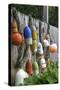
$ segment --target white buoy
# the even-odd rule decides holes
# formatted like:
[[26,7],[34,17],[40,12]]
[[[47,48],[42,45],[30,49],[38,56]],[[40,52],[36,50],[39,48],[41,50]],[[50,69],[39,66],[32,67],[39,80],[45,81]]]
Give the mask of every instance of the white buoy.
[[38,41],[38,46],[37,51],[39,54],[43,54],[43,48],[41,43],[39,42]]
[[28,38],[25,40],[27,45],[32,45],[32,38],[30,38],[32,37]]
[[16,74],[15,85],[17,86],[21,84],[23,85],[24,83],[24,78],[28,78],[28,74],[22,69],[19,69],[17,73]]
[[44,58],[41,58],[40,62],[41,68],[46,68],[46,62]]
[[48,47],[50,44],[48,41],[49,40],[44,39],[43,42],[44,46]]

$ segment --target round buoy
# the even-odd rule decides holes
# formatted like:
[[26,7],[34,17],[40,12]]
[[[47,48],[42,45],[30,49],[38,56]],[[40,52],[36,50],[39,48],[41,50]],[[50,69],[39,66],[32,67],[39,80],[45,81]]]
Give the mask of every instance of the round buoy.
[[52,44],[49,46],[49,50],[51,53],[55,53],[57,50],[57,46],[54,42],[54,44]]
[[44,58],[41,58],[40,62],[41,68],[46,68],[46,62]]
[[22,37],[18,32],[14,32],[13,34],[12,32],[11,38],[12,44],[17,45],[17,46],[22,43]]
[[44,39],[43,44],[45,44],[43,45],[47,47],[51,44],[47,41],[49,40]]
[[39,41],[38,44],[37,53],[42,54],[43,54],[43,48],[41,43]]
[[23,34],[25,39],[33,37],[32,36],[32,35],[30,27],[26,26],[24,29],[24,30]]
[[16,74],[15,85],[18,86],[21,84],[23,85],[24,84],[24,80],[26,77],[27,79],[29,75],[22,69],[19,69]]

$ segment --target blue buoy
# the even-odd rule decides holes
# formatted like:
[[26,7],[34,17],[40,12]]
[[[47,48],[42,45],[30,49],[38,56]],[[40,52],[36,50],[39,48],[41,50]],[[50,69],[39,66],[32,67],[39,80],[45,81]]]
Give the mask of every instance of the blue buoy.
[[31,30],[29,26],[26,26],[24,29],[23,33],[25,40],[27,38],[31,38],[32,36]]

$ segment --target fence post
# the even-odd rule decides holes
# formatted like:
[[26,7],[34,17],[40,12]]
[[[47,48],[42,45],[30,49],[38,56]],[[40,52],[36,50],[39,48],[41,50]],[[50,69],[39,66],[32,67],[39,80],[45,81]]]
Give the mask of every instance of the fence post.
[[39,41],[42,42],[41,39],[41,22],[39,20]]
[[[45,58],[47,62],[48,62],[48,61],[50,57],[49,46],[46,48],[46,57]],[[48,40],[48,41],[50,45],[50,32],[49,31],[50,27],[48,23],[47,26],[47,33],[49,36],[47,40]]]

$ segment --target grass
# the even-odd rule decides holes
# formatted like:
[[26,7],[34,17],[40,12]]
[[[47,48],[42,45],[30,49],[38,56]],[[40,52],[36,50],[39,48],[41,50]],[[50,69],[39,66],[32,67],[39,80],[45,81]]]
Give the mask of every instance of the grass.
[[46,84],[54,84],[58,83],[58,64],[54,64],[51,60],[51,62],[48,66],[47,64],[47,71],[43,73],[38,73],[40,74],[36,75],[29,76],[29,78],[26,78],[24,81],[24,85],[33,85]]

